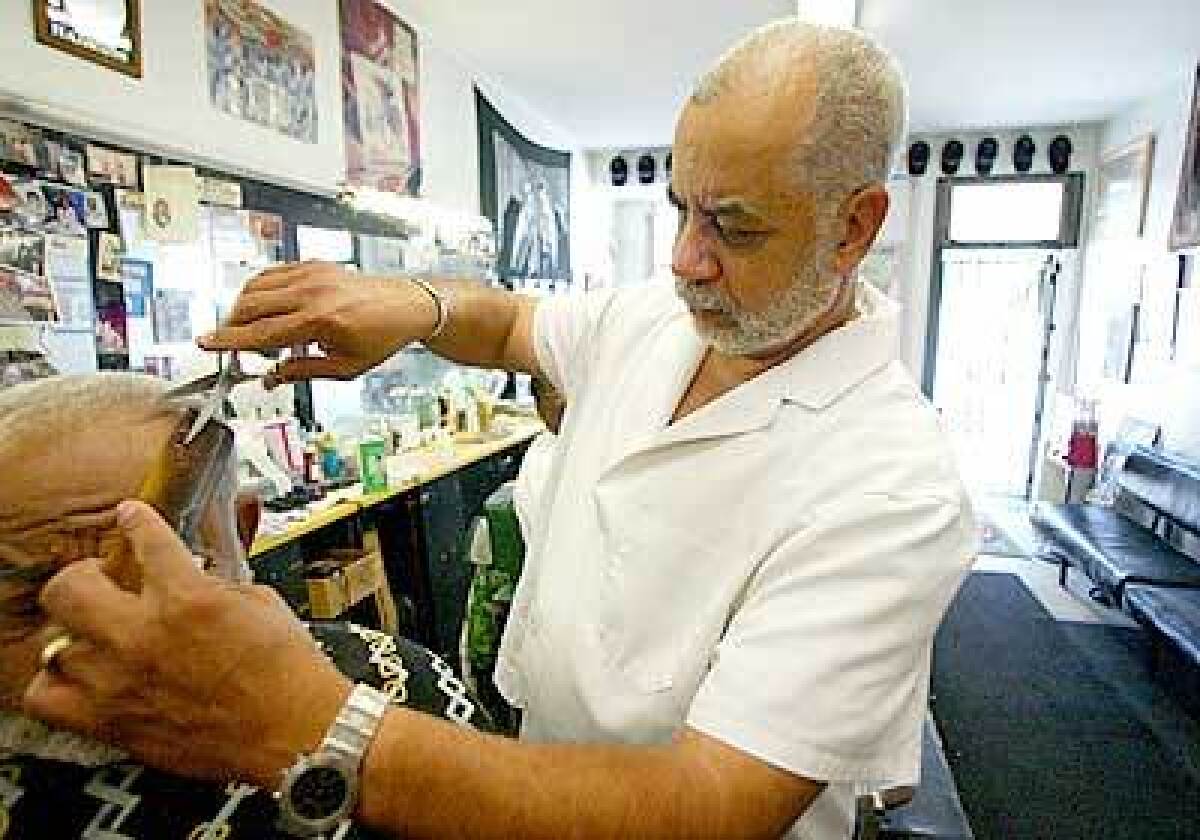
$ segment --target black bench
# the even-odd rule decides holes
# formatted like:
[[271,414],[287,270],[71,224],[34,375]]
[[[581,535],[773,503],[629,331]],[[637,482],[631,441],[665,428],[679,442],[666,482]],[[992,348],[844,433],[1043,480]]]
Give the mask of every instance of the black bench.
[[1149,631],[1158,650],[1166,650],[1195,672],[1200,666],[1200,564],[1185,547],[1200,534],[1200,464],[1154,448],[1137,448],[1128,457],[1118,477],[1118,491],[1114,506],[1037,504],[1030,515],[1039,540],[1038,557],[1060,564],[1060,584],[1065,585],[1069,568],[1076,567],[1095,583],[1095,593],[1100,600],[1124,610]]
[[1138,623],[1152,630],[1158,643],[1169,647],[1186,660],[1200,663],[1200,589],[1165,587],[1135,584],[1128,587],[1126,596],[1129,612]]
[[1039,538],[1038,557],[1060,564],[1060,583],[1065,585],[1069,568],[1076,567],[1095,583],[1101,601],[1123,608],[1126,586],[1133,584],[1200,588],[1200,564],[1178,548],[1179,535],[1200,533],[1200,464],[1151,448],[1142,447],[1131,452],[1119,474],[1117,498],[1113,506],[1038,503],[1031,511],[1031,521]]

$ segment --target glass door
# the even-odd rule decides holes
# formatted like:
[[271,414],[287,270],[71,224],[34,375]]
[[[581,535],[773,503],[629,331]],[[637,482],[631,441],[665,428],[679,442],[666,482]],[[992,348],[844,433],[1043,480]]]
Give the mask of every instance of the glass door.
[[1050,380],[1050,350],[1059,278],[1067,250],[1076,244],[1082,176],[943,180],[939,182],[934,261],[924,384],[947,429],[965,480],[973,492],[1030,498],[1047,384]]

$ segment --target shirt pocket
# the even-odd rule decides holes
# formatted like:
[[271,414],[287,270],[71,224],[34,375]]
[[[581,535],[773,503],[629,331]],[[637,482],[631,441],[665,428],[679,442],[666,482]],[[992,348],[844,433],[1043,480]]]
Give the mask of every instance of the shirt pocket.
[[[623,710],[621,725],[636,735],[650,735],[649,740],[660,740],[673,734],[684,721],[692,701],[708,669],[725,620],[704,588],[705,575],[669,569],[667,563],[647,567],[634,558],[648,556],[632,544],[607,557],[596,587],[597,608],[594,625],[604,683],[618,696],[612,707]],[[709,557],[697,557],[697,570],[708,565]]]

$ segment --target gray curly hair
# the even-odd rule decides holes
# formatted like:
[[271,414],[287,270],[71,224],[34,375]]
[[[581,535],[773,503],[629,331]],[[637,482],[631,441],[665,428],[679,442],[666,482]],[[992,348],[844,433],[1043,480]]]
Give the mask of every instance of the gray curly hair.
[[895,150],[905,136],[907,88],[898,63],[881,45],[860,31],[805,23],[795,18],[785,18],[760,27],[731,48],[697,84],[691,100],[698,104],[710,103],[735,88],[740,92],[768,92],[778,88],[779,80],[800,71],[815,78],[817,91],[812,120],[796,136],[795,162],[801,187],[827,205],[866,185],[886,182]]

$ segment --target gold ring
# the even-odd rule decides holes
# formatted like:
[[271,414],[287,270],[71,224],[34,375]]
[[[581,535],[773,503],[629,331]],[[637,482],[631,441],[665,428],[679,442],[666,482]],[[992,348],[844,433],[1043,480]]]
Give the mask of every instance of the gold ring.
[[53,668],[57,657],[63,653],[74,641],[73,637],[68,633],[64,632],[54,638],[44,646],[39,657],[43,668],[49,670]]

